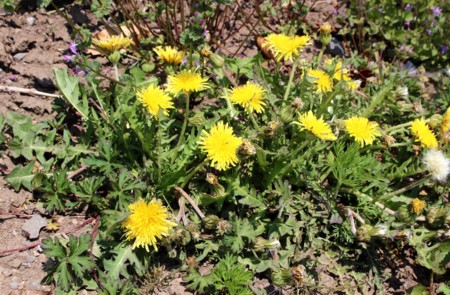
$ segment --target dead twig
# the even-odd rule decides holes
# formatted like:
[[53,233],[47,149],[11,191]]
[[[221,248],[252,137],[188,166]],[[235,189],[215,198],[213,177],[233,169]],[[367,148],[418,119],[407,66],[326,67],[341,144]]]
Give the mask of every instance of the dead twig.
[[67,178],[67,179],[71,179],[79,174],[80,174],[89,169],[89,167],[82,165],[80,168],[72,172],[68,173]]
[[177,186],[175,189],[176,190],[189,202],[196,212],[201,219],[203,219],[205,216],[201,211],[199,208],[186,192],[181,188]]
[[14,215],[19,217],[23,217],[30,218],[34,215],[25,214],[21,213],[7,212],[0,212],[0,215]]
[[11,92],[16,92],[28,94],[33,94],[43,96],[52,97],[56,98],[61,96],[60,95],[52,94],[39,91],[38,91],[35,89],[28,89],[19,87],[7,86],[0,85],[0,91]]

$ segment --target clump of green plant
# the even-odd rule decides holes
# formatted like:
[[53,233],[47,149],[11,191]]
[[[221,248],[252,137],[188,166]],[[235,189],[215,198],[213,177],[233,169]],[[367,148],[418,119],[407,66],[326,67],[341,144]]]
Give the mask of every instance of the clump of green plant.
[[[28,117],[10,113],[5,118],[5,141],[12,157],[24,161],[24,166],[17,166],[6,178],[13,188],[34,190],[49,214],[86,214],[90,235],[65,241],[55,237],[44,244],[45,251],[55,262],[44,282],[55,283],[58,292],[95,288],[106,294],[138,292],[134,283],[146,277],[155,279],[149,269],[172,262],[185,270],[188,257],[198,263],[209,262],[217,264],[210,275],[201,277],[195,270],[188,277],[191,288],[204,292],[242,294],[247,292],[253,276],[265,274],[281,287],[320,291],[323,285],[313,271],[322,263],[342,286],[364,288],[356,283],[371,271],[377,273],[377,266],[370,261],[369,250],[387,241],[417,235],[410,243],[420,255],[419,262],[439,276],[448,259],[444,254],[449,239],[440,233],[448,228],[448,209],[443,196],[448,195],[450,110],[448,96],[442,95],[431,109],[420,96],[418,82],[386,65],[363,89],[347,68],[352,61],[328,58],[323,52],[312,61],[304,60],[302,50],[312,45],[312,37],[278,33],[266,35],[263,47],[275,57],[269,64],[260,54],[249,57],[226,57],[194,45],[188,51],[168,45],[156,46],[144,58],[126,35],[110,36],[104,40],[85,38],[75,45],[78,49],[92,45],[108,58],[103,64],[89,59],[81,50],[72,50],[71,70],[55,69],[55,80],[63,98],[55,103],[57,118],[34,125]],[[364,262],[365,274],[356,274],[357,265],[339,265],[340,260]],[[280,72],[281,65],[289,67],[288,76]],[[429,244],[424,248],[419,245],[426,235]],[[430,262],[431,252],[440,256],[439,260]],[[343,287],[336,286],[326,292],[341,292]],[[373,283],[380,289],[381,274]],[[94,263],[76,263],[77,258]],[[83,84],[77,73],[84,71]],[[430,232],[418,235],[423,228]],[[149,61],[158,66],[148,68]]]
[[348,11],[349,17],[344,20],[349,22],[348,26],[339,33],[344,35],[348,34],[353,36],[355,44],[360,52],[370,50],[382,52],[385,57],[403,60],[411,59],[430,66],[445,66],[448,59],[449,44],[446,35],[445,28],[449,26],[447,6],[443,1],[407,1],[399,3],[398,1],[387,1],[369,0],[367,1],[351,2]]

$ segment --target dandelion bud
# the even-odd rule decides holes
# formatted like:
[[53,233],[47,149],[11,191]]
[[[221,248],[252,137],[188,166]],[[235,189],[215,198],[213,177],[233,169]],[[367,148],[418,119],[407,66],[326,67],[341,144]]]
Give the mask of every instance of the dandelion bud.
[[446,212],[445,208],[441,208],[436,206],[432,206],[434,207],[429,208],[428,213],[427,211],[426,219],[430,226],[434,227],[435,228],[441,227],[444,223],[446,219],[446,214],[447,216],[448,212]]
[[319,39],[321,43],[325,46],[326,46],[330,43],[332,38],[331,33],[331,31],[332,29],[330,24],[326,22],[327,23],[322,24],[319,29]]
[[435,114],[431,116],[431,117],[428,121],[429,126],[434,129],[440,126],[443,120],[443,119],[442,115],[438,114]]
[[289,106],[284,106],[281,110],[280,117],[281,121],[286,124],[291,123],[293,120],[295,113],[294,109],[291,106],[287,105]]
[[191,235],[186,229],[178,229],[173,236],[173,241],[179,245],[185,246],[192,240]]
[[409,88],[405,86],[403,87],[398,86],[400,87],[395,88],[397,89],[393,92],[394,97],[398,99],[407,99],[409,94],[408,89]]
[[387,146],[389,147],[396,142],[395,138],[387,134],[386,134],[384,135],[383,136],[383,137],[385,141]]
[[212,53],[209,57],[210,60],[213,66],[213,67],[217,68],[221,68],[224,64],[224,58],[217,54]]
[[261,237],[257,237],[255,242],[254,249],[257,251],[263,252],[267,250],[279,249],[281,245],[279,241],[277,240],[268,240]]
[[200,228],[198,224],[192,223],[188,223],[190,224],[186,225],[186,229],[190,234],[194,240],[198,239],[200,235]]
[[214,215],[209,215],[205,217],[202,221],[204,225],[204,228],[208,230],[211,230],[216,228],[220,219],[218,216]]
[[373,226],[366,224],[365,224],[358,228],[356,235],[356,237],[359,241],[364,242],[368,242],[373,237],[382,237],[386,236],[387,228],[385,225],[379,225]]
[[439,150],[430,149],[426,151],[423,160],[423,162],[426,168],[431,174],[433,178],[440,182],[445,182],[447,178],[450,173],[450,160]]
[[217,176],[211,173],[207,173],[206,177],[206,181],[212,185],[216,185],[218,184],[218,180]]
[[205,118],[203,113],[199,112],[195,112],[193,116],[192,116],[188,119],[188,123],[192,126],[203,126],[205,121]]
[[407,205],[401,205],[397,211],[397,215],[396,215],[398,220],[404,222],[410,222],[413,220],[413,216],[411,214]]
[[273,284],[277,286],[282,287],[288,286],[293,284],[293,280],[292,278],[291,271],[288,269],[281,268],[277,270],[272,272],[272,280]]
[[239,153],[244,156],[252,156],[256,154],[256,149],[255,147],[249,140],[245,139],[242,142],[242,143],[239,148]]
[[220,220],[217,225],[216,232],[217,230],[217,234],[222,235],[223,235],[229,230],[230,226],[229,222],[225,220]]
[[121,55],[119,51],[117,50],[115,51],[108,56],[109,61],[114,65],[117,65],[120,59]]
[[298,111],[302,109],[304,105],[304,103],[301,98],[298,97],[297,96],[291,104],[291,107],[296,111]]
[[426,206],[426,202],[421,200],[417,198],[416,198],[412,200],[410,204],[412,213],[416,214],[417,215],[421,213],[425,207]]
[[147,73],[153,71],[155,68],[155,64],[150,62],[149,62],[142,64],[142,66],[141,67],[143,71]]
[[206,47],[201,50],[201,55],[205,57],[209,57],[212,53],[209,48],[206,48]]

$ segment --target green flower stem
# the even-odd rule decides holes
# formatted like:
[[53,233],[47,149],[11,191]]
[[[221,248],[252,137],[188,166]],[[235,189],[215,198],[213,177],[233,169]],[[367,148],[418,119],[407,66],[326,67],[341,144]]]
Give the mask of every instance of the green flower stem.
[[317,61],[317,65],[315,66],[319,65],[323,57],[324,52],[326,48],[326,46],[322,46],[322,47],[319,53]]
[[254,128],[256,129],[254,130],[259,130],[259,127],[257,123],[253,113],[250,113],[249,116]]
[[288,84],[286,87],[285,93],[284,96],[284,101],[287,101],[288,97],[289,97],[290,91],[292,84],[295,72],[299,62],[300,58],[297,58],[294,62],[292,66],[289,79]]
[[182,143],[184,143],[185,133],[188,121],[189,115],[189,109],[190,95],[186,92],[185,94],[184,92],[185,99],[186,109],[185,107],[184,119],[182,127],[180,134],[179,139],[175,148],[176,151],[175,152],[172,157],[171,161],[172,163],[175,161],[177,154],[177,150]]
[[324,113],[334,97],[333,92],[328,92],[326,95],[326,97],[324,103],[322,103],[316,115],[317,116],[319,117]]
[[118,82],[119,80],[119,78],[118,67],[116,63],[114,64],[113,65],[115,78]]
[[372,114],[376,107],[382,103],[385,97],[386,98],[396,83],[395,79],[391,81],[378,92],[374,95],[371,102],[369,106],[361,115],[362,117],[366,117],[366,118]]
[[381,201],[383,201],[388,199],[393,196],[401,194],[406,191],[410,190],[420,185],[425,184],[429,181],[429,178],[427,177],[423,177],[425,178],[420,179],[417,181],[409,184],[404,187],[386,194],[385,194],[378,199]]
[[180,186],[180,188],[184,188],[188,183],[193,176],[209,161],[206,158],[205,160],[201,162],[198,166],[191,170],[191,171],[186,177],[186,178]]
[[383,131],[387,134],[390,133],[390,134],[395,133],[397,133],[402,130],[400,129],[405,129],[405,128],[410,126],[413,123],[411,122],[407,122],[405,123],[393,126]]

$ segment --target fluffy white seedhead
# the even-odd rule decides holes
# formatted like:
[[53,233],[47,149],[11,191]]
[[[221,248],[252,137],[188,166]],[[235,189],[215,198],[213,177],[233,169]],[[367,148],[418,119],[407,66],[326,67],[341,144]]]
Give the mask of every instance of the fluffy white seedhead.
[[441,182],[445,182],[450,172],[450,161],[440,150],[429,149],[425,154],[423,160],[424,165],[425,164],[426,168],[431,174],[433,178]]

